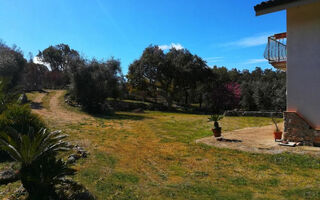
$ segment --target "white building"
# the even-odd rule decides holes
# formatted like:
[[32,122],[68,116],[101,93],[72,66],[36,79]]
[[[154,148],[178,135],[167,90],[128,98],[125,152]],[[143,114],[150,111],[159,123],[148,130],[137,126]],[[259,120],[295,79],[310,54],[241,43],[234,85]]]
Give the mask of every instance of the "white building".
[[255,6],[255,10],[257,16],[282,10],[286,10],[287,16],[287,33],[277,34],[270,37],[266,51],[265,56],[274,67],[287,71],[287,112],[284,113],[285,125],[284,138],[293,141],[303,141],[308,145],[320,145],[320,0],[269,0]]

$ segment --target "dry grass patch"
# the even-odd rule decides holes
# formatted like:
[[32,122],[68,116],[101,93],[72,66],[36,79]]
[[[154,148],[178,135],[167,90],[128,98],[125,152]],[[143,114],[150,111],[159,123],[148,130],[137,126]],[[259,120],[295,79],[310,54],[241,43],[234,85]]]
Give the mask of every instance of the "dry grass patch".
[[[273,155],[253,154],[232,150],[216,148],[194,143],[195,139],[211,135],[211,124],[206,122],[208,116],[157,112],[147,112],[143,114],[123,113],[116,114],[123,117],[96,118],[95,122],[87,123],[83,126],[79,125],[76,132],[71,130],[73,139],[84,138],[90,141],[89,150],[94,153],[90,158],[77,165],[80,170],[76,179],[89,187],[91,191],[102,199],[276,199],[298,198],[301,194],[294,195],[290,188],[300,188],[303,194],[303,189],[311,186],[312,194],[316,194],[313,188],[319,183],[315,180],[320,180],[319,160],[313,157],[288,154]],[[226,131],[241,128],[266,125],[270,124],[270,118],[238,117],[227,117],[220,122]]]
[[[74,167],[79,170],[75,179],[84,185],[100,199],[154,199],[158,200],[169,199],[236,199],[320,199],[319,193],[320,177],[320,159],[305,155],[283,154],[271,155],[248,153],[234,150],[217,148],[195,143],[196,139],[211,135],[212,124],[207,122],[209,116],[174,113],[158,112],[148,112],[139,114],[120,112],[113,116],[92,117],[86,120],[69,123],[49,124],[53,129],[61,129],[68,133],[72,141],[82,143],[91,154],[88,158],[77,163]],[[271,124],[270,118],[240,117],[226,117],[220,122],[224,131]]]

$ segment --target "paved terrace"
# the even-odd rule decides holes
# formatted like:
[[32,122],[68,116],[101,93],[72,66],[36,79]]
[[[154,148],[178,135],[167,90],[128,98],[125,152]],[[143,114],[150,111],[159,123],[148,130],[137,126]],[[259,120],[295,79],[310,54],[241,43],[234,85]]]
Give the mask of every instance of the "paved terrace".
[[[291,152],[301,154],[307,154],[320,155],[320,147],[301,146],[291,147],[279,146],[277,142],[274,141],[273,132],[274,128],[273,124],[268,126],[248,128],[237,130],[229,132],[223,132],[222,135],[223,140],[219,141],[214,137],[212,136],[196,140],[197,143],[203,143],[208,145],[222,148],[226,148],[233,149],[250,152],[259,153],[265,153],[274,154],[286,152]],[[283,124],[280,124],[280,129],[283,130]]]

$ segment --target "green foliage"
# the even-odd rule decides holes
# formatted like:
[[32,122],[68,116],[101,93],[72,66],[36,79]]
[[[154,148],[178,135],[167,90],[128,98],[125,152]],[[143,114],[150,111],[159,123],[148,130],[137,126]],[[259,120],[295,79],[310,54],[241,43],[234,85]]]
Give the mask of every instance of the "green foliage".
[[56,155],[60,151],[68,150],[68,144],[62,140],[66,138],[66,135],[61,135],[61,131],[50,132],[45,129],[40,130],[37,134],[32,128],[27,133],[21,134],[14,129],[12,127],[7,133],[1,132],[0,135],[0,140],[1,148],[7,152],[13,159],[27,166],[40,159],[44,157],[49,156]]
[[41,130],[45,126],[44,122],[40,119],[40,117],[35,114],[32,113],[30,107],[29,109],[29,105],[21,105],[14,104],[7,106],[7,108],[0,116],[0,130],[7,132],[10,128],[15,128],[15,130],[19,133],[23,134],[28,132],[30,128],[34,129],[37,132]]
[[38,58],[43,62],[49,63],[52,70],[53,71],[63,71],[70,70],[72,67],[73,62],[76,61],[80,60],[80,56],[78,52],[76,50],[72,49],[66,44],[59,44],[54,46],[50,46],[42,51],[38,53]]
[[286,103],[285,88],[285,72],[275,71],[269,69],[263,70],[258,67],[253,71],[244,70],[241,72],[235,69],[229,70],[225,67],[217,67],[209,68],[205,61],[196,55],[191,54],[188,50],[184,49],[179,50],[172,48],[166,53],[157,46],[149,46],[143,52],[140,58],[132,63],[129,67],[128,77],[128,89],[131,95],[138,99],[146,100],[166,104],[169,108],[175,104],[188,109],[192,103],[199,105],[198,110],[209,110],[212,112],[221,112],[237,108],[241,108],[247,110],[285,110]]
[[284,72],[267,69],[263,70],[258,67],[251,72],[247,70],[240,71],[236,69],[229,70],[225,67],[209,67],[205,60],[185,49],[178,49],[173,48],[168,51],[164,51],[157,46],[151,45],[144,50],[140,58],[130,65],[126,81],[120,71],[120,64],[118,60],[112,59],[106,62],[102,62],[94,60],[89,61],[81,57],[78,51],[71,48],[66,44],[51,46],[38,53],[37,57],[40,61],[50,64],[51,72],[46,66],[33,63],[31,58],[27,63],[20,50],[16,48],[11,48],[0,42],[0,79],[8,83],[2,88],[7,96],[15,90],[19,90],[23,88],[27,90],[38,90],[43,88],[60,89],[71,85],[71,92],[77,101],[87,110],[94,113],[111,110],[104,102],[105,96],[114,98],[125,97],[156,103],[158,109],[174,109],[188,111],[213,112],[217,113],[235,109],[252,110],[267,110],[282,111],[286,109],[286,76]]
[[223,119],[225,117],[223,115],[215,114],[213,115],[212,115],[207,119],[211,122],[212,121],[216,122],[214,121],[219,121]]
[[47,74],[48,76],[49,71],[47,67],[43,65],[39,64],[36,64],[32,62],[26,64],[23,74],[23,86],[25,90],[30,91],[35,90],[39,90],[43,89],[45,83],[45,79],[49,77],[46,77]]
[[22,134],[18,133],[15,129],[10,129],[8,133],[2,132],[0,134],[0,148],[5,151],[15,160],[21,164],[19,173],[22,184],[29,194],[29,200],[44,199],[42,200],[51,199],[57,199],[54,186],[62,181],[65,176],[74,174],[74,170],[70,168],[61,160],[56,160],[56,156],[59,152],[71,150],[68,143],[63,140],[68,136],[62,135],[60,131],[50,132],[45,129],[35,132],[31,128],[29,132]]
[[0,76],[0,114],[5,111],[8,107],[10,105],[18,102],[18,97],[21,96],[21,91],[19,90],[9,90],[8,92],[8,83],[9,85],[8,79],[2,78]]
[[93,60],[87,67],[83,67],[78,70],[74,75],[72,88],[71,92],[74,97],[83,107],[86,110],[93,113],[99,113],[109,111],[109,109],[105,102],[108,97],[112,97],[114,98],[119,97],[120,84],[121,80],[121,73],[120,62],[112,58],[106,62],[100,62]]
[[16,88],[21,78],[22,72],[24,68],[26,62],[21,51],[15,47],[11,48],[6,45],[0,41],[0,78],[3,82],[4,79],[7,83],[3,89],[5,93],[11,91]]
[[208,117],[209,122],[212,122],[213,120],[214,124],[214,128],[217,129],[221,129],[221,127],[219,125],[218,121],[222,120],[224,117],[223,115],[215,114],[213,115],[211,115],[209,119]]
[[200,92],[197,88],[198,83],[206,80],[210,71],[204,60],[197,56],[192,54],[186,49],[177,50],[174,48],[170,49],[168,53],[164,53],[158,46],[149,46],[144,51],[140,59],[133,62],[129,67],[129,71],[127,76],[128,80],[129,90],[133,95],[139,96],[144,100],[147,98],[152,98],[155,102],[159,98],[164,100],[169,109],[173,105],[174,101],[183,104],[189,104],[189,100],[194,92],[197,96]]
[[253,97],[253,92],[251,88],[247,82],[245,82],[241,84],[242,96],[240,103],[242,109],[243,108],[245,110],[254,110],[258,109],[256,107],[255,101]]
[[[80,56],[79,52],[75,50],[70,48],[67,44],[59,44],[54,46],[50,46],[42,51],[40,51],[37,57],[42,62],[50,64],[51,71],[45,72],[44,76],[43,83],[46,88],[57,89],[65,88],[69,84],[70,84],[72,79],[72,75],[75,73],[76,69],[85,65],[85,60]],[[25,75],[34,82],[36,77],[31,77],[35,74],[34,65],[32,71]]]
[[276,129],[275,129],[278,133],[280,130],[278,126],[279,121],[277,120],[273,117],[272,116],[272,120],[274,124]]
[[3,80],[0,80],[0,113],[2,113],[7,107],[6,97],[4,91],[3,92],[4,85]]
[[243,73],[242,78],[243,79],[241,87],[242,94],[241,96],[241,100],[240,104],[243,109],[248,110],[269,110],[282,111],[286,109],[286,77],[285,72],[278,71],[274,71],[267,69],[263,71],[258,67],[250,74],[249,72]]

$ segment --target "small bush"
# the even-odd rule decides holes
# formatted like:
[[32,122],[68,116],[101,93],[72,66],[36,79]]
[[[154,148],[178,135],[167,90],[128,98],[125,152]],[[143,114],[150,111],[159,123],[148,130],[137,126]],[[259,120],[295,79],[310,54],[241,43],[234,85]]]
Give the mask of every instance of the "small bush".
[[27,133],[31,127],[32,128],[33,128],[35,132],[37,132],[41,130],[41,128],[45,127],[45,125],[43,121],[35,114],[31,113],[31,110],[28,105],[22,105],[24,106],[13,104],[15,105],[9,105],[7,109],[0,115],[0,130],[8,130],[9,128],[13,128],[19,133]]

